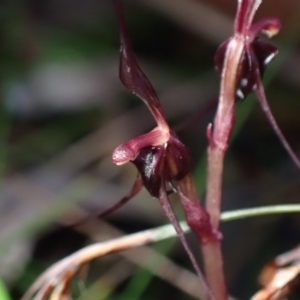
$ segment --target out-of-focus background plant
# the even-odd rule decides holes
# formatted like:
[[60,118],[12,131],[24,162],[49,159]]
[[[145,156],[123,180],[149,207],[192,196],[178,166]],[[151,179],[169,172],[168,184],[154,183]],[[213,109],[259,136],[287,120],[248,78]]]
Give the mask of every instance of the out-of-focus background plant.
[[[0,271],[3,282],[0,286],[0,299],[19,299],[29,285],[47,266],[91,242],[110,239],[124,233],[134,232],[167,223],[158,202],[144,192],[117,212],[101,220],[94,219],[78,227],[67,227],[86,215],[108,207],[127,193],[137,172],[131,164],[118,169],[111,161],[111,152],[117,145],[152,128],[154,123],[146,108],[123,88],[118,79],[119,37],[111,1],[38,0],[22,1],[13,0],[0,3],[0,68],[1,72],[0,151],[1,192],[0,205]],[[218,45],[232,34],[232,24],[236,6],[236,0],[181,0],[127,0],[126,11],[132,44],[141,64],[157,90],[168,119],[174,127],[189,120],[218,95],[219,79],[214,69],[213,58]],[[235,133],[225,164],[223,210],[282,203],[299,203],[300,185],[299,174],[271,129],[254,97],[236,104],[237,114]],[[93,263],[90,267],[87,280],[75,282],[74,289],[79,299],[166,299],[193,299],[197,293],[197,279],[181,246],[174,240],[109,256]],[[273,257],[296,246],[299,242],[300,224],[297,214],[238,221],[222,225],[225,271],[230,293],[241,299],[247,299],[258,289],[257,276],[261,268]],[[280,35],[271,41],[279,48],[279,54],[268,69],[265,79],[268,98],[274,114],[286,137],[299,155],[300,145],[300,53],[299,48],[300,26],[300,4],[295,0],[264,0],[256,18],[274,15],[282,21],[283,25]],[[178,132],[181,139],[192,151],[196,184],[200,194],[204,193],[207,141],[204,129],[215,113],[214,109]]]

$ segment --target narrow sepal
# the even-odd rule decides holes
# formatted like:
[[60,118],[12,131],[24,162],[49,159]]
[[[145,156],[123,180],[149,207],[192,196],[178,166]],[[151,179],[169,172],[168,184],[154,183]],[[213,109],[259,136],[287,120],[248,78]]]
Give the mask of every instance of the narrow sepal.
[[139,173],[129,193],[118,201],[108,208],[102,211],[94,213],[85,217],[78,221],[70,225],[72,227],[76,227],[81,225],[93,218],[100,218],[108,215],[114,212],[123,206],[139,193],[143,186],[143,182],[142,182],[140,174]]
[[[262,109],[265,114],[275,133],[278,137],[283,146],[286,150],[288,154],[298,168],[300,169],[300,161],[299,159],[287,141],[277,123],[273,115],[267,100],[266,97],[262,81],[260,75],[258,71],[256,71],[257,73],[257,79],[255,91],[260,104]],[[255,62],[255,57],[253,56],[251,61]],[[257,65],[257,60],[256,63]]]
[[119,74],[121,82],[123,83],[123,85],[135,94],[142,100],[143,100],[150,110],[156,120],[158,125],[163,127],[168,128],[161,106],[155,91],[149,80],[140,67],[137,62],[132,48],[130,42],[126,23],[121,2],[121,0],[114,0],[119,27],[120,31],[121,47],[121,53]]
[[159,200],[162,207],[167,217],[177,233],[180,240],[186,252],[189,257],[192,264],[197,274],[201,281],[201,285],[199,289],[200,294],[201,292],[200,299],[207,300],[216,300],[210,289],[207,284],[206,280],[200,269],[196,260],[191,250],[185,237],[184,233],[178,220],[174,212],[167,196],[164,188],[163,187],[160,191],[159,196]]
[[139,173],[129,193],[114,204],[112,206],[97,214],[95,214],[97,218],[98,217],[103,217],[108,215],[114,212],[123,206],[127,203],[138,194],[141,190],[143,186],[143,182],[142,182],[140,174]]

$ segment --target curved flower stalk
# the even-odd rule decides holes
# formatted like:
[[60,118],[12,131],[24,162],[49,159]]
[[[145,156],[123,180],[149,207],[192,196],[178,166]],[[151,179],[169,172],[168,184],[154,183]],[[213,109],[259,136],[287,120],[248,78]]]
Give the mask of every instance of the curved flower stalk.
[[278,53],[278,49],[272,45],[260,40],[259,35],[263,34],[269,39],[278,33],[281,27],[280,21],[276,18],[265,18],[252,24],[253,16],[262,1],[248,1],[239,1],[237,15],[234,27],[235,35],[223,43],[218,50],[215,57],[215,65],[218,72],[222,75],[226,53],[230,43],[234,43],[239,35],[243,40],[244,48],[239,65],[239,69],[236,77],[237,81],[236,96],[236,100],[244,100],[250,92],[254,91],[267,118],[284,147],[298,168],[300,168],[300,162],[283,135],[272,113],[266,98],[262,80],[266,67]]
[[[226,152],[234,123],[234,104],[239,99],[245,99],[250,92],[255,92],[263,110],[276,133],[287,151],[297,166],[300,167],[300,162],[285,139],[276,122],[272,114],[265,95],[262,79],[266,67],[276,55],[278,51],[275,47],[260,40],[259,35],[264,34],[268,37],[275,35],[280,29],[281,25],[279,20],[275,18],[265,18],[253,24],[254,16],[262,1],[263,0],[238,0],[238,6],[234,26],[234,32],[233,36],[223,43],[218,50],[215,57],[216,70],[221,74],[221,82],[218,107],[213,124],[208,125],[207,134],[209,140],[208,155],[208,167],[206,203],[206,208],[210,215],[212,225],[217,232],[220,219],[220,211],[222,187],[222,178],[225,152]],[[217,299],[226,300],[226,291],[221,292],[219,286],[225,286],[225,281],[223,277],[223,268],[220,242],[216,241],[203,246],[204,257],[211,257],[211,259],[204,260],[207,279]]]
[[131,162],[136,166],[139,174],[137,179],[129,195],[116,204],[110,209],[105,212],[111,211],[128,201],[144,186],[152,196],[158,199],[167,217],[174,227],[202,283],[201,294],[201,299],[216,299],[208,286],[186,241],[185,237],[168,198],[167,188],[171,187],[173,191],[178,193],[184,210],[187,222],[196,235],[200,242],[204,244],[212,240],[218,240],[222,237],[217,231],[213,230],[208,213],[200,204],[200,200],[197,194],[191,174],[191,161],[189,152],[186,146],[180,141],[175,133],[170,129],[157,96],[150,82],[139,66],[137,62],[129,40],[127,29],[120,0],[114,0],[115,7],[120,30],[121,50],[120,69],[120,79],[124,86],[141,99],[146,104],[153,116],[157,124],[155,128],[149,132],[139,136],[117,147],[114,151],[112,157],[113,162],[120,165]]
[[218,50],[215,57],[215,63],[217,71],[221,74],[221,83],[218,106],[213,125],[210,124],[207,129],[207,135],[209,140],[208,157],[208,177],[206,205],[212,219],[212,223],[217,229],[219,225],[221,195],[223,166],[224,155],[227,149],[229,140],[234,124],[234,104],[237,99],[243,99],[252,91],[257,91],[260,100],[263,89],[261,79],[265,68],[277,52],[276,48],[258,40],[258,32],[275,33],[280,29],[280,22],[276,19],[265,19],[252,25],[254,14],[263,0],[238,0],[238,5],[234,27],[234,35],[222,44]]

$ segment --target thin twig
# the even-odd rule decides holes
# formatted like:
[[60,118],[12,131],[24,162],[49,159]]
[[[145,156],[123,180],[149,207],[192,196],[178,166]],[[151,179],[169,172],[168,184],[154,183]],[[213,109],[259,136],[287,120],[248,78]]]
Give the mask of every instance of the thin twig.
[[[66,272],[75,272],[84,264],[96,258],[109,254],[121,251],[139,246],[177,236],[177,234],[172,225],[166,225],[129,235],[109,241],[99,243],[85,247],[53,265],[43,273],[40,276],[33,284],[21,300],[28,300],[32,298],[37,291],[45,291],[55,287],[56,284],[60,282]],[[281,205],[269,206],[237,210],[222,213],[221,218],[222,221],[229,221],[258,216],[287,213],[300,213],[300,205],[295,204]],[[180,222],[183,232],[188,232],[189,228],[185,222]]]

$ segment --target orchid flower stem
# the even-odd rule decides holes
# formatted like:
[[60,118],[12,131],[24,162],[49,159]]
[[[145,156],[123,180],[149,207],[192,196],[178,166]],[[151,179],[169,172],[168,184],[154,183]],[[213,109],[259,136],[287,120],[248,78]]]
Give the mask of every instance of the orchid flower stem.
[[228,298],[223,269],[223,259],[221,247],[221,241],[214,241],[206,244],[202,246],[202,251],[206,278],[213,293],[215,298],[218,300],[227,300]]
[[184,232],[180,225],[180,223],[177,218],[175,214],[167,196],[163,188],[160,192],[160,195],[159,199],[162,207],[171,224],[173,225],[176,232],[177,232],[178,236],[181,241],[184,248],[189,257],[202,285],[202,286],[199,290],[201,293],[200,299],[211,300],[215,300],[214,296],[213,296],[211,291],[207,284],[206,280],[200,269],[196,260],[189,246],[185,237]]
[[[219,103],[213,125],[213,129],[208,128],[208,136],[209,140],[208,153],[208,170],[207,185],[206,208],[210,216],[212,225],[214,230],[218,231],[219,227],[222,189],[222,183],[224,159],[230,136],[232,132],[234,121],[234,110],[237,76],[240,62],[243,54],[244,44],[243,40],[238,34],[230,40],[227,49],[222,74]],[[221,250],[221,242],[213,240],[202,247],[205,265],[205,271],[208,282],[217,300],[224,300],[228,299],[226,291],[226,287],[223,269],[223,260]]]

